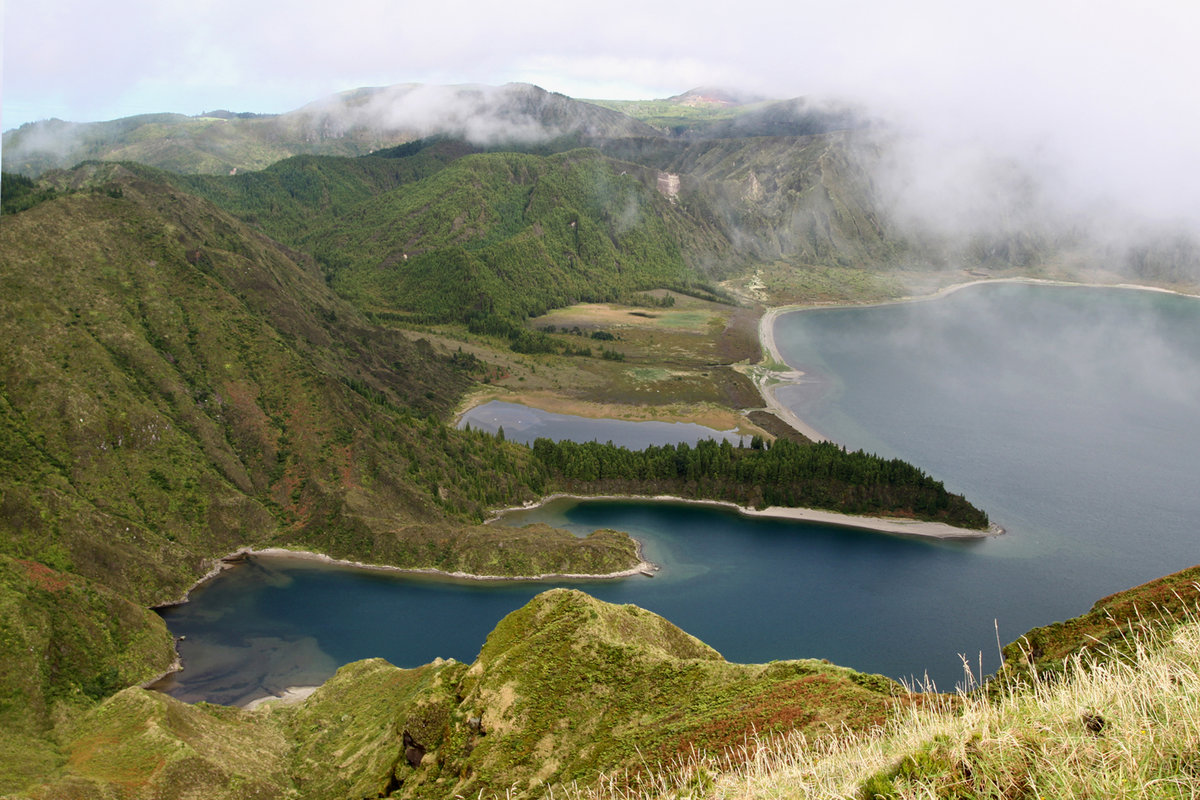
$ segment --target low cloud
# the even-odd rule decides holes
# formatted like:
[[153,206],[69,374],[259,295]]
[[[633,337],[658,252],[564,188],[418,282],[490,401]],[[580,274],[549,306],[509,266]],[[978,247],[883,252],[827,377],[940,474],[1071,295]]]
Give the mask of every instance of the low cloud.
[[596,121],[571,112],[563,100],[537,87],[521,84],[498,86],[466,85],[455,86],[406,84],[375,89],[366,89],[343,93],[310,104],[288,115],[326,136],[339,136],[357,128],[389,134],[401,133],[418,138],[441,134],[464,139],[478,145],[487,146],[509,143],[535,143],[573,132],[595,135],[605,133]]

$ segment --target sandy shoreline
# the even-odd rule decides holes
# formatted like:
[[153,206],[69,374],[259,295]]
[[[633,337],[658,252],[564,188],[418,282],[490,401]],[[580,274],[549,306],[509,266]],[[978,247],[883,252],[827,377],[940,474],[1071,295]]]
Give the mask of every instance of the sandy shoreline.
[[[763,369],[749,371],[750,376],[758,388],[769,411],[793,428],[814,442],[830,441],[830,439],[802,420],[789,408],[780,402],[776,395],[776,390],[781,386],[797,385],[803,383],[805,373],[789,368],[783,370]],[[774,333],[775,321],[781,313],[809,307],[797,306],[768,309],[759,320],[759,336],[761,346],[769,363],[786,365],[777,348]]]
[[581,580],[610,579],[638,576],[652,576],[659,570],[659,566],[642,559],[641,543],[634,539],[638,546],[639,563],[627,569],[603,574],[571,573],[547,573],[526,576],[484,575],[431,568],[408,568],[335,558],[322,553],[278,547],[259,548],[243,547],[217,560],[217,564],[191,586],[182,599],[155,607],[160,608],[186,603],[191,592],[217,576],[225,570],[233,567],[252,556],[261,556],[275,558],[287,558],[376,571],[416,575],[425,575],[440,578],[474,581],[543,581],[559,579]]
[[641,543],[634,539],[638,547],[639,562],[629,569],[604,574],[568,573],[547,573],[527,576],[481,575],[463,572],[451,572],[434,568],[406,568],[338,559],[323,554],[283,548],[247,549],[240,551],[246,555],[291,558],[378,571],[430,576],[460,580],[497,582],[504,581],[544,581],[558,579],[584,580],[593,579],[614,579],[640,575],[651,576],[659,570],[659,566],[642,559]]
[[1005,531],[994,524],[986,530],[969,529],[942,523],[891,517],[860,516],[816,509],[774,506],[758,509],[739,505],[729,501],[684,498],[670,495],[581,495],[557,492],[538,501],[495,511],[488,522],[494,522],[508,512],[529,510],[540,507],[559,499],[584,500],[623,500],[643,502],[660,502],[713,507],[731,510],[745,517],[769,518],[826,525],[882,534],[944,539],[976,539],[999,535]]
[[254,699],[241,706],[245,710],[251,711],[265,704],[282,705],[294,705],[302,702],[318,690],[321,686],[289,686],[282,693],[275,695],[270,695]]

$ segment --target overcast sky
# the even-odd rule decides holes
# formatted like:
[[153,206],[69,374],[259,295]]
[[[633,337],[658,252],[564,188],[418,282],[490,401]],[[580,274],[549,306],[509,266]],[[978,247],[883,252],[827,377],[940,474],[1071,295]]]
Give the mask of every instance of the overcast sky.
[[824,0],[746,0],[690,3],[620,0],[585,5],[552,0],[514,0],[508,3],[364,0],[313,3],[304,0],[5,0],[2,128],[50,117],[86,122],[155,111],[198,113],[207,110],[282,112],[333,92],[367,85],[526,81],[576,97],[660,98],[700,85],[733,86],[779,96],[834,96],[853,99],[935,136],[976,141],[1061,164],[1080,182],[1095,181],[1137,193],[1140,202],[1199,203],[1200,134],[1200,1],[1184,0],[1137,2],[1026,0]]

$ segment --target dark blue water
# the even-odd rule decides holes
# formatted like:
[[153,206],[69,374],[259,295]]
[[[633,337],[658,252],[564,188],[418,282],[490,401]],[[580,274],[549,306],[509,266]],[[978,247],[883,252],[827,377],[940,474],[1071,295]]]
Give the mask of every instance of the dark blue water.
[[[658,577],[576,585],[609,602],[633,602],[663,615],[736,661],[815,657],[900,678],[931,676],[944,689],[962,678],[962,657],[989,672],[997,664],[996,637],[1007,643],[1031,627],[1080,613],[1104,595],[1200,561],[1200,302],[1168,295],[1114,290],[992,285],[969,288],[938,301],[865,309],[826,310],[785,315],[775,333],[786,360],[806,372],[811,382],[780,393],[783,399],[822,432],[850,445],[913,461],[988,510],[1009,531],[1004,537],[969,543],[932,542],[760,519],[704,508],[641,502],[562,502],[514,516],[513,521],[549,521],[585,532],[601,526],[627,530],[646,543],[647,556],[665,567]],[[465,584],[401,578],[263,559],[197,591],[193,602],[167,614],[173,632],[187,634],[181,696],[235,702],[293,685],[317,683],[338,663],[375,655],[408,667],[442,656],[470,661],[497,620],[545,588],[547,584]]]
[[536,438],[584,442],[588,441],[611,442],[618,446],[640,449],[652,445],[676,444],[682,442],[693,444],[704,439],[728,440],[737,445],[741,438],[735,430],[719,431],[694,423],[600,419],[554,413],[522,405],[498,401],[492,401],[469,410],[458,423],[461,428],[469,424],[472,428],[495,434],[502,428],[507,439],[531,445]]

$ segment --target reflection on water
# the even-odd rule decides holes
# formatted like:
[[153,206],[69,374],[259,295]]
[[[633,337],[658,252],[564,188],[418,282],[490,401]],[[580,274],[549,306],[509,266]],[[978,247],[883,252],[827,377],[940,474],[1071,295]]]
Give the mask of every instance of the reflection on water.
[[242,637],[237,645],[208,642],[194,645],[186,639],[178,643],[178,649],[187,669],[186,681],[180,680],[179,674],[170,676],[155,687],[187,702],[207,701],[225,705],[244,705],[257,698],[280,695],[289,688],[320,685],[341,665],[321,649],[315,636],[303,636],[289,639],[269,637]]
[[719,431],[694,423],[605,419],[595,419],[571,415],[553,413],[521,405],[498,401],[493,401],[474,408],[467,412],[459,422],[459,428],[467,426],[496,434],[502,427],[507,439],[531,445],[536,438],[584,442],[588,441],[611,442],[618,446],[639,449],[652,445],[664,445],[685,442],[692,444],[704,439],[728,440],[737,445],[742,438],[735,430]]

